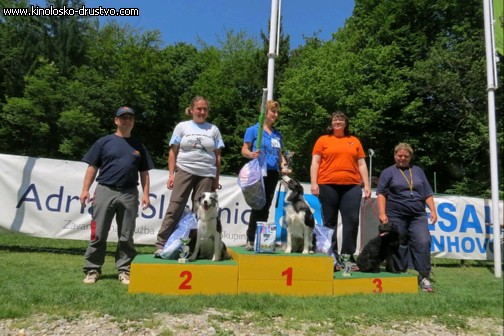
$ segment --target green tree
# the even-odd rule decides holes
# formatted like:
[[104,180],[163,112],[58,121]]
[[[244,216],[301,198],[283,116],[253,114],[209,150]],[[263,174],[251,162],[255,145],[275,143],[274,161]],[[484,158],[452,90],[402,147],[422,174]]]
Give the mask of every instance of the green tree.
[[[40,18],[43,30],[42,41],[44,53],[49,60],[54,61],[60,70],[61,75],[68,77],[73,68],[77,67],[85,63],[86,54],[88,43],[87,35],[90,27],[90,18],[77,15],[73,16],[65,15],[57,15],[53,16],[44,16]],[[71,8],[76,9],[81,8],[84,4],[84,0],[46,0],[46,8],[52,7],[55,8]]]
[[218,126],[222,134],[226,146],[223,157],[222,166],[222,174],[237,174],[245,160],[241,155],[241,150],[245,129],[257,121],[262,95],[264,69],[259,68],[257,60],[258,42],[248,37],[243,32],[235,33],[228,31],[225,40],[221,42],[221,49],[218,50],[214,47],[205,47],[201,52],[201,56],[204,60],[205,67],[188,93],[183,97],[188,103],[193,95],[204,95],[209,99],[211,112],[209,120]]
[[[300,149],[300,154],[306,158],[298,171],[302,180],[307,180],[311,145],[327,124],[327,113],[339,109],[343,110],[351,117],[351,128],[367,148],[373,148],[375,152],[373,175],[378,175],[381,170],[393,162],[392,152],[395,144],[402,141],[410,142],[416,150],[416,162],[423,166],[431,182],[436,171],[441,192],[459,190],[472,195],[480,195],[489,188],[488,169],[486,103],[483,28],[480,1],[444,1],[410,0],[392,1],[356,0],[354,14],[343,28],[334,35],[332,41],[323,44],[315,38],[307,39],[306,45],[294,52],[280,89],[284,107],[285,133]],[[502,139],[502,119],[498,120],[499,139]]]
[[59,132],[56,123],[64,101],[61,88],[66,80],[59,75],[58,68],[52,63],[47,63],[35,71],[34,76],[27,76],[23,97],[8,97],[0,115],[0,142],[6,153],[55,158],[59,157],[57,150],[58,146]]
[[[43,31],[41,21],[39,17],[3,16],[3,10],[0,14],[0,104],[5,101],[7,96],[14,97],[18,97],[22,96],[25,83],[23,78],[32,72],[37,59],[43,54],[41,49],[42,31]],[[24,8],[28,7],[28,1],[2,0],[0,4],[0,11],[4,8]]]

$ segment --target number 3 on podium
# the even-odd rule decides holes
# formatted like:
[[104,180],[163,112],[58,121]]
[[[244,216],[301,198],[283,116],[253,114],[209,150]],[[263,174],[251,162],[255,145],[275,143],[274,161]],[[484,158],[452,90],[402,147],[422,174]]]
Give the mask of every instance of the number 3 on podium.
[[373,289],[373,293],[381,293],[383,290],[382,284],[382,280],[379,278],[375,278],[373,281],[373,282],[376,286],[376,289]]

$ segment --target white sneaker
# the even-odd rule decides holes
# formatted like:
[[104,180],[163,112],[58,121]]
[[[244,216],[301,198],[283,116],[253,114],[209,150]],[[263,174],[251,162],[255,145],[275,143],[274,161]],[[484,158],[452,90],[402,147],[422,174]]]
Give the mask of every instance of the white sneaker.
[[246,251],[254,251],[254,249],[253,242],[247,241],[246,245],[245,247]]
[[99,277],[99,272],[95,270],[90,270],[92,271],[87,272],[85,277],[83,280],[84,283],[89,284],[95,284]]
[[120,272],[118,276],[118,278],[121,283],[121,284],[128,285],[130,284],[130,274],[127,272]]
[[423,278],[420,282],[419,284],[422,290],[422,291],[431,293],[432,292],[434,291],[431,283],[427,278]]
[[154,254],[154,258],[162,258],[161,255],[162,255],[163,249],[160,249],[156,250]]

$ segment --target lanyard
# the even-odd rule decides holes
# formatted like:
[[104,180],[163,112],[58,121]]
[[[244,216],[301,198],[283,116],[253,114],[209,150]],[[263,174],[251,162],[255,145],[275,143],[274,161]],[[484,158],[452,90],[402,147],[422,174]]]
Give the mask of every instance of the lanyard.
[[413,196],[412,189],[413,191],[413,176],[412,171],[410,166],[409,169],[410,180],[408,180],[408,179],[402,170],[403,169],[398,168],[401,173],[407,182],[410,189],[410,195]]

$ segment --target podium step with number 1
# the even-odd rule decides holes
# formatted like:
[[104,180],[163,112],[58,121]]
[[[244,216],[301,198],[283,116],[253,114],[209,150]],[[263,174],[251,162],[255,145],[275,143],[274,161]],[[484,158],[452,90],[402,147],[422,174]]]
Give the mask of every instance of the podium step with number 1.
[[230,247],[229,250],[233,258],[239,264],[238,287],[238,293],[270,293],[274,294],[306,296],[311,295],[332,295],[333,267],[333,259],[325,254],[315,254],[305,255],[298,253],[286,254],[282,251],[278,251],[270,253],[258,253],[251,251],[246,251],[244,247]]

